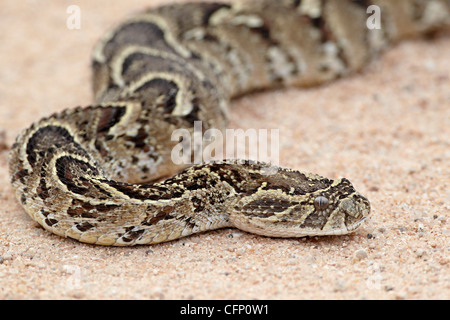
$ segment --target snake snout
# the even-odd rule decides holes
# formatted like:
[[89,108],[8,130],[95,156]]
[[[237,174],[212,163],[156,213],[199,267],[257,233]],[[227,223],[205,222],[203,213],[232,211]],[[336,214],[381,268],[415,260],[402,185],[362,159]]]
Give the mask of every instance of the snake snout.
[[357,192],[352,195],[352,196],[348,198],[343,200],[340,205],[341,209],[346,214],[345,223],[348,230],[352,231],[359,227],[364,220],[369,216],[370,212],[370,203],[367,198]]

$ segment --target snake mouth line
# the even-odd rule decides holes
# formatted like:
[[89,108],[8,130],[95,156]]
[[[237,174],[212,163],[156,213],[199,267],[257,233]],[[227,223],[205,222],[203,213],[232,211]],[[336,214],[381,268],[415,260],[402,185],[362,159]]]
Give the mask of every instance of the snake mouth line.
[[348,234],[353,232],[361,226],[367,218],[368,217],[363,217],[362,219],[357,222],[352,224],[352,225],[344,227],[339,229],[335,229],[326,231],[319,231],[314,235],[321,236],[330,236],[343,235]]
[[367,218],[368,217],[363,217],[362,219],[355,223],[347,227],[347,230],[348,232],[352,232],[356,230]]

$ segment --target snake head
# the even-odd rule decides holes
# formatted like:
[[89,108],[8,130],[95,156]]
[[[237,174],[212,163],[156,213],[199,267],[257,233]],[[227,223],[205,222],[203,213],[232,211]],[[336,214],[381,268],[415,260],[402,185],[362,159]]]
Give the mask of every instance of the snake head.
[[356,230],[370,214],[370,203],[366,198],[356,191],[350,181],[344,178],[336,180],[331,180],[315,175],[291,171],[280,172],[276,175],[267,178],[257,191],[252,194],[235,201],[234,210],[230,216],[230,221],[234,226],[249,232],[276,237],[296,237],[346,234]]

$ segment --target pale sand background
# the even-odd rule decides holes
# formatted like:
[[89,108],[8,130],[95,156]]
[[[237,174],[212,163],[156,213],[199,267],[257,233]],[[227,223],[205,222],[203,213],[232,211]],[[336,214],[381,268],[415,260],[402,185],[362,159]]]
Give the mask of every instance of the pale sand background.
[[[403,43],[374,63],[362,74],[319,88],[304,90],[291,89],[254,95],[235,101],[232,112],[231,128],[280,128],[281,164],[335,178],[345,175],[371,201],[373,209],[371,221],[352,236],[302,239],[271,239],[248,234],[231,229],[213,232],[159,245],[128,248],[113,248],[88,245],[48,234],[27,216],[13,196],[7,172],[7,151],[0,152],[0,299],[25,298],[65,298],[238,299],[380,298],[393,299],[427,298],[450,299],[449,227],[450,93],[450,38],[443,37],[431,42],[419,41]],[[1,48],[0,54],[0,129],[6,131],[6,142],[9,146],[19,131],[36,119],[67,107],[89,104],[92,100],[90,89],[90,51],[95,42],[106,29],[137,9],[164,2],[147,0],[47,1],[25,1],[3,0],[0,9]],[[71,31],[66,28],[66,9],[69,4],[79,4],[82,10],[82,29]]]

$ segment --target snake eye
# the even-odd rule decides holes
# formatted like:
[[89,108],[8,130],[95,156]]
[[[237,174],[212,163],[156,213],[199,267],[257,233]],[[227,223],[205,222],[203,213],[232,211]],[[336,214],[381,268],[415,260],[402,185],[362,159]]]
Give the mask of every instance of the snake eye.
[[328,198],[327,198],[323,196],[319,196],[314,199],[314,205],[317,211],[322,211],[328,207],[329,202]]

